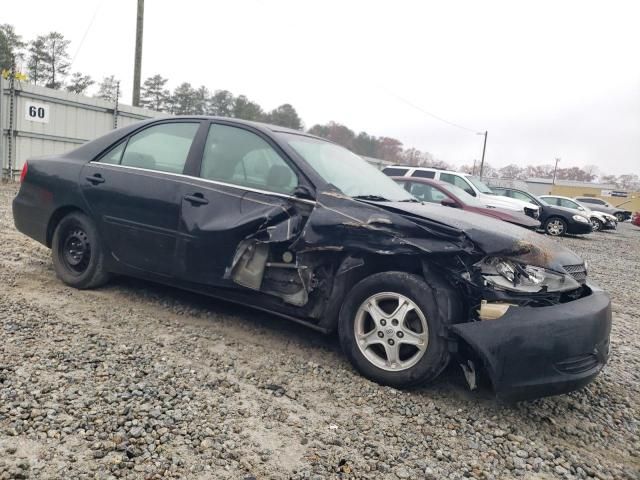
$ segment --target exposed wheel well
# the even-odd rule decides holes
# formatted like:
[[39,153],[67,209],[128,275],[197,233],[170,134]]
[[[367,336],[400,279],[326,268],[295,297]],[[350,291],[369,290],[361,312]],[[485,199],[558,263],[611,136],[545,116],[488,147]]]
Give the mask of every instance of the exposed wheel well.
[[[425,264],[422,258],[412,255],[384,255],[363,253],[343,258],[342,263],[351,258],[358,258],[362,260],[361,265],[336,275],[329,301],[320,321],[320,326],[330,331],[336,329],[339,311],[348,292],[359,282],[365,278],[378,273],[393,271],[414,274],[425,278]],[[454,288],[446,282],[439,273],[434,270],[429,277],[434,277],[425,280],[428,284],[434,283],[441,291],[445,290],[455,296]]]
[[75,206],[65,206],[57,209],[51,216],[48,223],[46,234],[46,243],[47,247],[51,248],[53,236],[53,234],[59,222],[67,215],[72,212],[76,211],[81,213],[85,213],[83,210]]

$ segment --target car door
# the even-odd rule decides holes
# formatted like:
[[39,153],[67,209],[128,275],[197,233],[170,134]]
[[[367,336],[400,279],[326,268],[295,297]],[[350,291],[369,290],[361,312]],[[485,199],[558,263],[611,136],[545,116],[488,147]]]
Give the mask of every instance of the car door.
[[291,218],[302,218],[297,213],[303,211],[305,215],[310,211],[314,202],[297,198],[292,194],[299,183],[299,172],[274,142],[259,131],[247,126],[222,122],[210,123],[201,156],[202,160],[192,173],[194,177],[190,183],[181,186],[180,231],[176,276],[185,282],[210,285],[236,286],[226,276],[242,241],[261,232],[263,240],[283,240],[280,246],[286,251],[286,238],[292,238],[301,226]]
[[111,253],[111,261],[123,268],[168,276],[172,274],[177,238],[181,200],[179,186],[185,165],[200,125],[198,121],[174,121],[154,124],[136,132],[122,141],[97,160],[90,162],[82,169],[80,183],[81,189],[102,237]]

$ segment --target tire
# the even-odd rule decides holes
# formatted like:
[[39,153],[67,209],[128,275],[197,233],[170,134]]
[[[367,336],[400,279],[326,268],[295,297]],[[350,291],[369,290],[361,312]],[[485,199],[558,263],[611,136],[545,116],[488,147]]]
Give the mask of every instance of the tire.
[[567,233],[567,224],[565,220],[559,217],[551,217],[547,219],[544,225],[544,230],[548,235],[555,236],[561,236]]
[[[404,388],[426,383],[435,379],[446,367],[450,358],[447,344],[442,333],[445,324],[449,324],[449,319],[443,318],[438,308],[433,290],[418,276],[402,272],[385,272],[372,275],[358,282],[347,295],[340,312],[338,330],[341,346],[346,355],[356,369],[364,376],[382,385]],[[377,323],[372,315],[371,311],[376,312]],[[393,362],[393,355],[397,355],[397,362]],[[369,305],[376,305],[380,310],[373,308]],[[388,352],[397,352],[390,357]]]
[[619,223],[621,223],[625,221],[625,215],[621,212],[616,212],[614,215]]
[[104,267],[104,250],[95,226],[89,217],[80,212],[72,212],[61,219],[54,231],[52,242],[52,257],[54,269],[58,278],[68,285],[80,289],[88,289],[97,287],[107,282],[110,276]]
[[601,231],[603,226],[603,223],[598,219],[594,217],[591,217],[590,220],[594,232]]

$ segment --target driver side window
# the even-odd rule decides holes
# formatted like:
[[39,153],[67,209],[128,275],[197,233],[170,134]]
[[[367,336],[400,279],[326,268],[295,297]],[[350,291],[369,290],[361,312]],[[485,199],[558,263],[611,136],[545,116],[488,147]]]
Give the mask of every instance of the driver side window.
[[269,143],[257,135],[244,129],[223,125],[215,124],[210,127],[202,160],[200,176],[205,179],[222,181],[228,183],[290,195],[298,184],[298,180],[294,171],[274,149]]
[[444,194],[437,189],[432,186],[427,184],[415,183],[411,183],[409,191],[417,198],[425,202],[434,203],[441,203],[441,201],[449,197]]
[[577,209],[581,209],[581,207],[576,203],[566,199],[560,199],[560,206],[568,208]]
[[466,180],[457,175],[446,173],[440,173],[440,180],[451,184],[462,189],[469,194],[475,197],[476,195],[475,191],[469,185]]

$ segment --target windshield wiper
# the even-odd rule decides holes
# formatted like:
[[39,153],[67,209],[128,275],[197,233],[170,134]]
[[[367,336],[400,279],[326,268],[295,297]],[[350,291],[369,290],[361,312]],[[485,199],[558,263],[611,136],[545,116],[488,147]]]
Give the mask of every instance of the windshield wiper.
[[352,198],[361,200],[378,201],[382,202],[386,202],[390,201],[386,198],[378,195],[374,195],[373,194],[369,195],[361,195],[353,196]]

